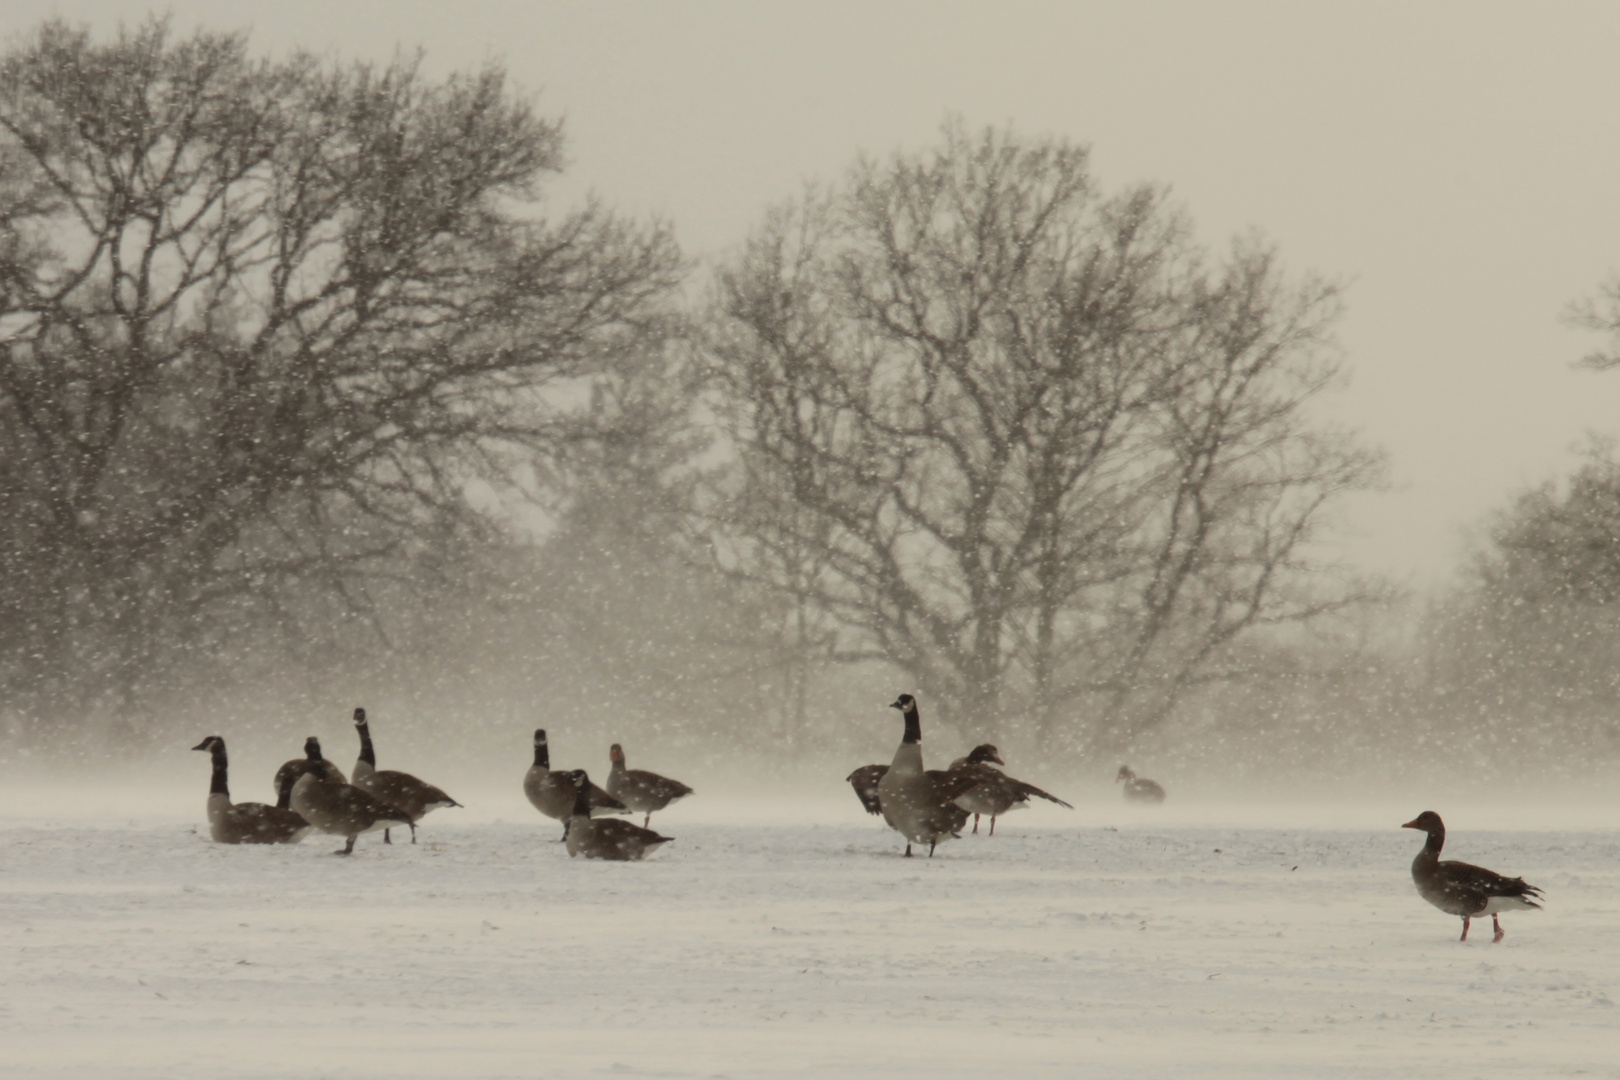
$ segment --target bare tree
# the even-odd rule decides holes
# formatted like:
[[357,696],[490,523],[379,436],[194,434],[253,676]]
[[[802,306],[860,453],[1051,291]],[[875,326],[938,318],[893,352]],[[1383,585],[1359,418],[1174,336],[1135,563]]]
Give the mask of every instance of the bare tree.
[[509,93],[496,66],[432,84],[409,58],[380,68],[338,65],[300,54],[280,63],[250,58],[242,36],[204,33],[179,41],[156,19],[105,44],[55,21],[0,61],[0,500],[6,579],[0,590],[0,671],[17,698],[82,704],[101,696],[124,701],[164,654],[206,646],[210,630],[243,615],[287,619],[286,588],[313,589],[364,614],[364,573],[398,568],[465,517],[467,480],[502,473],[501,448],[548,448],[568,432],[547,391],[575,385],[624,342],[655,331],[680,262],[667,234],[623,224],[593,205],[552,223],[533,212],[542,178],[560,167],[561,128]]
[[1361,596],[1359,588],[1310,572],[1309,542],[1333,499],[1376,482],[1379,460],[1309,417],[1306,405],[1334,382],[1339,365],[1328,333],[1339,311],[1336,287],[1314,280],[1288,285],[1268,248],[1248,240],[1211,269],[1160,191],[1143,186],[1105,197],[1094,190],[1083,147],[949,126],[937,153],[858,165],[842,189],[812,193],[772,215],[735,262],[720,273],[706,348],[721,415],[737,451],[738,469],[717,511],[724,561],[735,572],[805,594],[841,627],[835,659],[886,659],[910,674],[947,715],[987,730],[1024,720],[1046,744],[1121,744],[1164,718],[1184,688],[1214,675],[1222,647],[1257,624],[1309,618]]

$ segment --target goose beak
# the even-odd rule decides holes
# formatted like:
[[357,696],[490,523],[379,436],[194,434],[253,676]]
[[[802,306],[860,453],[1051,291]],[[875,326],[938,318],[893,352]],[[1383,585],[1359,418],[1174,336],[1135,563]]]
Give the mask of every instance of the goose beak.
[[1403,824],[1401,827],[1404,828],[1419,829],[1423,828],[1416,819]]
[[190,749],[194,751],[201,751],[208,750],[209,748],[208,740],[205,739],[202,743]]
[[904,706],[899,700],[890,703],[889,707],[903,710]]
[[992,755],[992,759],[997,765],[1005,766],[1005,761],[998,755]]

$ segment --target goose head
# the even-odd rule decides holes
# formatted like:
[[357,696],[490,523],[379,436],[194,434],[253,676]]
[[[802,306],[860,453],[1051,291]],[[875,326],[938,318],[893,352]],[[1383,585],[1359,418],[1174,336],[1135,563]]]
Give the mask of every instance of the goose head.
[[1135,779],[1134,771],[1130,769],[1127,765],[1122,764],[1116,776],[1116,783]]
[[353,716],[353,722],[356,727],[365,727],[367,724],[367,719],[366,712],[364,708],[357,707],[354,711]]
[[999,755],[997,748],[992,744],[981,744],[971,750],[967,758],[969,764],[990,763],[1004,766],[1005,762]]
[[588,775],[586,771],[582,769],[576,769],[570,771],[568,775],[571,781],[577,789],[585,789],[590,783]]
[[541,728],[537,728],[534,733],[533,740],[535,746],[547,745],[547,737],[545,729]]
[[916,700],[912,695],[903,693],[897,697],[897,699],[889,705],[899,710],[905,715],[914,714],[917,710]]
[[216,735],[207,736],[201,743],[191,749],[194,751],[212,751],[224,752],[225,748],[224,740],[220,737]]
[[1428,833],[1445,832],[1442,820],[1436,812],[1429,810],[1423,812],[1413,820],[1404,824],[1400,827],[1420,830]]
[[306,739],[305,748],[306,756],[309,761],[318,762],[323,761],[322,753],[318,738],[314,736],[311,736]]
[[610,746],[610,761],[618,765],[623,765],[625,761],[624,753],[620,744],[615,743]]

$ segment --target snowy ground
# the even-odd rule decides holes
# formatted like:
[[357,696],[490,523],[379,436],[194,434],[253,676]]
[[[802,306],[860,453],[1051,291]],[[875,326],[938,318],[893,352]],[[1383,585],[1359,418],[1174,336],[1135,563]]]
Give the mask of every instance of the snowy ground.
[[852,795],[811,804],[689,800],[653,822],[679,839],[643,865],[569,861],[557,833],[518,800],[430,817],[415,848],[364,836],[353,859],[335,858],[327,836],[291,848],[221,847],[207,841],[200,773],[187,796],[128,818],[115,795],[8,790],[0,798],[0,1075],[10,1078],[818,1077],[1530,1077],[1620,1074],[1620,821],[1569,811],[1551,825],[1438,806],[1452,830],[1447,854],[1524,876],[1546,889],[1549,910],[1506,916],[1507,941],[1491,945],[1488,920],[1460,945],[1458,923],[1417,899],[1406,870],[1423,837],[1395,826],[1426,806],[1316,810],[1167,807],[1159,814],[1100,803],[1014,814],[987,836],[943,844],[936,859],[901,859],[898,838],[861,814]]

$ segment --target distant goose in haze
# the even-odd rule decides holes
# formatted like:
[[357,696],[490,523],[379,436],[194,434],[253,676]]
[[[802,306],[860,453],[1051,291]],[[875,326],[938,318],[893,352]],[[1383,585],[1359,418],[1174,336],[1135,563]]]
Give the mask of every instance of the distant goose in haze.
[[206,806],[212,840],[217,843],[297,843],[315,828],[294,811],[256,802],[232,803],[229,795],[227,777],[228,764],[225,742],[220,736],[209,736],[192,750],[209,751],[212,757],[212,779]]
[[[562,839],[567,839],[577,793],[572,772],[550,769],[546,730],[537,728],[534,733],[534,762],[525,774],[523,784],[525,795],[534,807],[545,816],[562,821],[566,827]],[[593,816],[630,812],[626,806],[595,784],[590,784],[588,791]]]
[[592,786],[585,770],[574,770],[568,774],[575,789],[575,800],[566,837],[566,848],[570,856],[583,855],[588,858],[622,861],[640,860],[674,838],[662,836],[654,831],[614,818],[595,818],[591,816],[594,808],[590,792]]
[[336,854],[352,854],[357,835],[395,826],[407,826],[411,823],[406,813],[384,803],[361,789],[341,780],[327,778],[318,771],[307,771],[291,784],[290,800],[292,808],[322,831],[346,837],[347,845]]
[[304,774],[312,772],[329,779],[346,782],[346,778],[341,769],[331,762],[323,758],[318,739],[312,735],[305,742],[306,758],[288,760],[277,771],[274,778],[274,786],[278,794],[278,808],[289,808],[289,793],[296,780]]
[[608,793],[632,811],[644,813],[644,827],[650,824],[650,814],[663,809],[672,803],[694,793],[693,789],[681,782],[644,770],[630,770],[626,768],[624,753],[620,744],[614,743],[610,749],[611,768],[605,785]]
[[996,818],[1003,814],[1028,807],[1030,798],[1041,798],[1071,809],[1072,805],[1032,785],[1008,776],[995,766],[1005,764],[994,744],[981,744],[973,749],[968,755],[953,762],[950,771],[971,774],[979,779],[980,783],[955,800],[956,805],[974,813],[974,833],[978,832],[979,816],[983,814],[991,816],[989,835],[994,835]]
[[1519,878],[1509,878],[1487,869],[1458,861],[1443,861],[1438,858],[1445,842],[1445,828],[1439,815],[1433,811],[1426,811],[1402,826],[1427,832],[1427,842],[1412,863],[1412,875],[1419,894],[1432,905],[1463,920],[1462,941],[1466,941],[1471,919],[1486,914],[1492,915],[1494,932],[1493,943],[1501,942],[1505,935],[1499,921],[1499,913],[1511,910],[1540,909],[1541,890]]
[[1122,764],[1116,776],[1116,783],[1124,783],[1124,797],[1129,801],[1152,803],[1162,803],[1166,796],[1164,788],[1153,780],[1139,778],[1128,766]]
[[901,711],[904,721],[903,736],[892,762],[877,783],[879,811],[890,826],[901,833],[907,840],[905,855],[910,858],[912,843],[928,843],[931,857],[939,840],[959,836],[968,814],[956,801],[983,781],[970,773],[924,769],[921,747],[920,719],[915,699],[910,694],[902,694],[890,706]]
[[[413,845],[416,841],[416,823],[429,813],[438,808],[463,806],[442,790],[407,773],[391,770],[376,770],[376,761],[365,709],[356,707],[352,718],[360,739],[361,749],[353,771],[353,785],[407,815]],[[391,843],[389,830],[385,828],[385,843]]]

